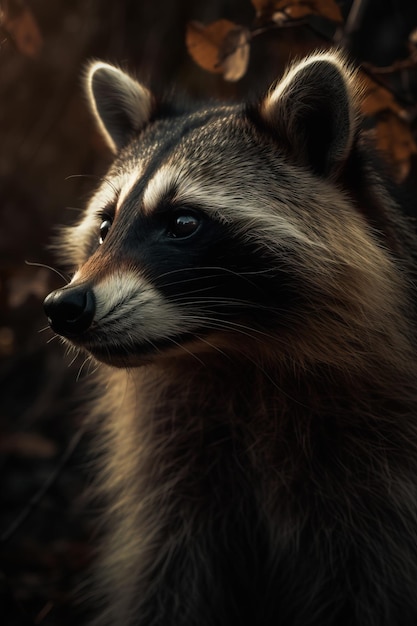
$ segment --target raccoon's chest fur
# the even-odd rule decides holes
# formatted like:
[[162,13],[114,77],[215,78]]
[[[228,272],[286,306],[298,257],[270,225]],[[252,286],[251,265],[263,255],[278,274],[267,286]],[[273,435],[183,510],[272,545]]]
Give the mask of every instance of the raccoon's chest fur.
[[49,295],[44,304],[52,329],[100,363],[94,412],[101,420],[101,459],[97,482],[106,502],[106,537],[96,571],[93,603],[97,626],[410,626],[417,624],[417,383],[415,314],[416,244],[403,208],[374,168],[357,118],[358,87],[353,73],[336,53],[315,55],[292,67],[263,100],[250,106],[216,105],[182,111],[157,104],[147,89],[116,68],[102,63],[92,64],[88,85],[91,106],[105,138],[115,153],[115,161],[79,223],[63,235],[64,257],[76,271],[69,285]]
[[[119,410],[112,412],[104,465],[109,477],[104,489],[112,512],[108,518],[109,538],[99,570],[103,590],[109,589],[112,600],[97,623],[168,624],[182,625],[241,624],[273,625],[278,623],[303,625],[370,624],[413,624],[414,604],[391,603],[385,593],[412,597],[417,573],[414,542],[409,540],[415,517],[415,486],[401,453],[401,435],[393,434],[388,424],[378,430],[364,418],[351,424],[352,406],[339,407],[340,396],[347,391],[323,382],[323,391],[330,395],[325,412],[298,380],[276,377],[286,386],[282,389],[272,381],[266,381],[256,368],[231,361],[220,369],[210,368],[210,381],[202,385],[210,359],[200,366],[191,359],[164,369],[146,368],[136,380],[122,381],[122,387],[132,385]],[[386,467],[385,447],[396,449],[396,473]],[[358,459],[358,447],[364,457]]]

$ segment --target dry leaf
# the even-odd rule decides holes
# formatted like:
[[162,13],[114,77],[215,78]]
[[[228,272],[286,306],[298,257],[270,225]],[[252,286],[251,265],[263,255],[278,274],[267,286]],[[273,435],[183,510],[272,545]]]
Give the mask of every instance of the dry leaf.
[[376,129],[376,136],[378,148],[386,155],[395,168],[398,182],[403,181],[409,173],[411,162],[411,156],[417,154],[417,146],[410,129],[407,123],[398,117],[394,112],[387,113],[378,121]]
[[390,110],[400,115],[402,110],[396,101],[394,96],[390,91],[374,81],[366,74],[362,72],[360,76],[363,87],[363,94],[361,106],[364,115],[373,116],[385,110]]
[[39,54],[43,44],[42,34],[32,13],[28,7],[24,6],[17,12],[12,14],[4,10],[1,15],[1,19],[2,27],[8,32],[15,42],[17,48],[24,56],[35,57]]
[[246,72],[249,60],[250,52],[249,38],[250,36],[249,30],[243,27],[238,27],[228,32],[225,38],[220,52],[221,64],[223,68],[223,73],[225,80],[234,82],[240,79]]
[[402,182],[409,174],[411,163],[411,156],[417,153],[417,146],[407,122],[403,118],[404,111],[391,92],[373,80],[368,74],[361,72],[360,76],[363,86],[363,94],[361,108],[364,115],[376,118],[376,141],[379,149],[384,153],[395,169],[397,181]]
[[321,16],[338,23],[343,21],[342,15],[339,7],[334,0],[251,0],[257,12],[258,17],[261,16],[271,19],[279,24],[283,23],[285,19],[299,19],[313,14]]
[[225,79],[231,81],[239,80],[246,72],[250,51],[249,40],[250,34],[249,30],[228,20],[223,19],[214,22],[206,26],[198,22],[191,22],[187,25],[186,38],[186,43],[188,51],[194,60],[203,68],[214,73],[222,73]]
[[206,26],[198,22],[193,21],[188,23],[186,33],[186,44],[188,51],[191,56],[200,66],[209,71],[216,73],[223,73],[223,69],[220,57],[221,51],[225,40],[229,33],[240,27],[229,20],[221,19]]

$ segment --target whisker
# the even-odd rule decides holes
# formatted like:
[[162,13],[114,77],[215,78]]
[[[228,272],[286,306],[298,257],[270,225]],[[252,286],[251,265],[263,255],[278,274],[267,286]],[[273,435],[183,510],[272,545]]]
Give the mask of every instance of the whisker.
[[82,371],[84,367],[87,362],[91,361],[92,356],[87,356],[83,362],[81,366],[78,371],[76,378],[76,382],[78,382],[80,378]]
[[[156,278],[156,280],[160,280],[160,279],[173,274],[189,271],[191,270],[204,271],[211,270],[209,271],[219,270],[224,271],[228,271],[237,274],[233,270],[220,266],[194,266],[190,267],[179,268],[172,270],[159,274]],[[258,275],[272,273],[277,269],[273,267],[265,268],[261,270],[252,270],[242,271],[240,275]]]
[[196,276],[167,283],[162,284],[160,288],[168,287],[176,285],[184,284],[192,282],[215,278],[216,278],[222,275],[220,274],[211,274],[203,277],[199,276]]
[[147,343],[152,346],[152,347],[155,351],[156,352],[160,354],[161,352],[160,348],[153,342],[149,339],[146,339],[146,343]]
[[107,178],[102,176],[101,179],[101,181],[109,185],[115,193],[117,196],[119,193],[119,192],[115,185],[114,185],[112,181]]
[[48,325],[42,328],[37,331],[38,333],[42,333],[48,330],[51,330],[51,327]]
[[196,334],[196,338],[203,343],[204,343],[214,350],[218,352],[228,360],[232,360],[231,356],[226,353],[217,346],[213,344],[206,339]]
[[[226,324],[224,320],[217,320],[213,319],[207,324],[207,328],[212,328],[216,330],[232,330],[236,332],[260,343],[262,339],[253,332],[249,327],[245,330],[246,327],[239,325],[235,323]],[[262,333],[264,335],[268,338],[272,340],[273,336]]]
[[117,195],[119,193],[117,189],[113,183],[108,178],[99,176],[94,174],[74,174],[68,176],[63,180],[67,181],[76,178],[89,178],[97,180],[100,182],[103,182],[108,184]]
[[214,324],[217,324],[216,329],[222,329],[220,330],[230,329],[235,330],[253,339],[259,340],[264,337],[270,340],[276,339],[273,334],[257,329],[252,328],[243,324],[229,320],[212,317],[207,317],[200,315],[193,314],[190,318],[190,322],[199,322],[208,327],[214,327]]
[[205,364],[196,354],[192,352],[188,349],[184,345],[179,343],[173,339],[172,338],[168,338],[170,342],[174,344],[185,352],[187,353],[198,361],[201,365],[205,366]]
[[73,174],[65,177],[64,180],[66,181],[77,178],[92,178],[100,180],[99,179],[101,178],[97,175],[91,174]]
[[[97,370],[99,366],[94,360],[93,358],[90,358],[90,361],[87,370],[87,376],[94,375]],[[94,369],[91,369],[92,365],[94,365],[95,363],[95,365]]]
[[216,296],[206,296],[202,297],[194,296],[192,300],[189,300],[188,296],[198,292],[198,290],[187,293],[183,293],[175,296],[173,300],[176,304],[183,304],[185,303],[190,305],[213,304],[221,306],[241,306],[245,308],[253,308],[257,310],[264,310],[274,312],[279,312],[281,309],[274,307],[236,298],[220,298]]
[[74,363],[76,361],[80,354],[80,351],[81,350],[73,348],[76,350],[76,354],[75,355],[71,361],[68,366],[70,368]]
[[65,276],[55,268],[46,264],[37,262],[32,262],[25,260],[25,264],[29,266],[39,267],[42,268],[47,269],[53,272],[54,272],[63,279],[65,283],[66,283],[70,282],[70,278]]
[[[150,345],[151,345],[155,352],[160,353],[161,351],[151,340],[147,338],[145,341]],[[129,338],[132,348],[135,348],[136,343],[130,332],[127,333],[127,334]]]

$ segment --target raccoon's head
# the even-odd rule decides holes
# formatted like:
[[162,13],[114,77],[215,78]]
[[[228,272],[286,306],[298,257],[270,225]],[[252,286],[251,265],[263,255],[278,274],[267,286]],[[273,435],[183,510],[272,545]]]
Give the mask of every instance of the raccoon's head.
[[351,72],[336,54],[319,54],[294,65],[260,102],[252,105],[216,105],[184,109],[155,102],[149,90],[115,67],[102,63],[91,64],[87,81],[90,104],[102,133],[115,154],[114,164],[91,201],[81,222],[66,233],[62,244],[75,273],[69,285],[47,296],[44,307],[53,330],[102,361],[119,366],[134,366],[166,355],[235,350],[242,352],[258,349],[275,354],[290,352],[296,343],[317,352],[314,335],[319,325],[324,331],[342,317],[341,310],[355,317],[355,298],[363,315],[369,315],[363,300],[372,301],[371,310],[382,295],[383,287],[375,282],[375,265],[383,269],[386,260],[372,240],[361,217],[340,188],[339,181],[355,140],[357,87]]

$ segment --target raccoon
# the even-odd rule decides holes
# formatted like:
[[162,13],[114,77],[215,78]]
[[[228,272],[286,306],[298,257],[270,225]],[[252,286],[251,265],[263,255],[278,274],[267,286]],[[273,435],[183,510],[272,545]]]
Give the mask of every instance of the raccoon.
[[107,504],[103,517],[106,537],[95,575],[97,626],[411,626],[417,624],[417,387],[415,307],[416,245],[408,209],[377,166],[357,109],[362,90],[356,73],[338,52],[319,52],[293,64],[258,102],[195,105],[157,100],[147,88],[116,67],[97,61],[90,66],[87,79],[89,102],[103,136],[114,153],[114,161],[79,222],[62,236],[63,259],[75,269],[71,283],[47,296],[44,307],[52,329],[72,345],[87,352],[98,363],[93,414],[99,416],[100,488]]

